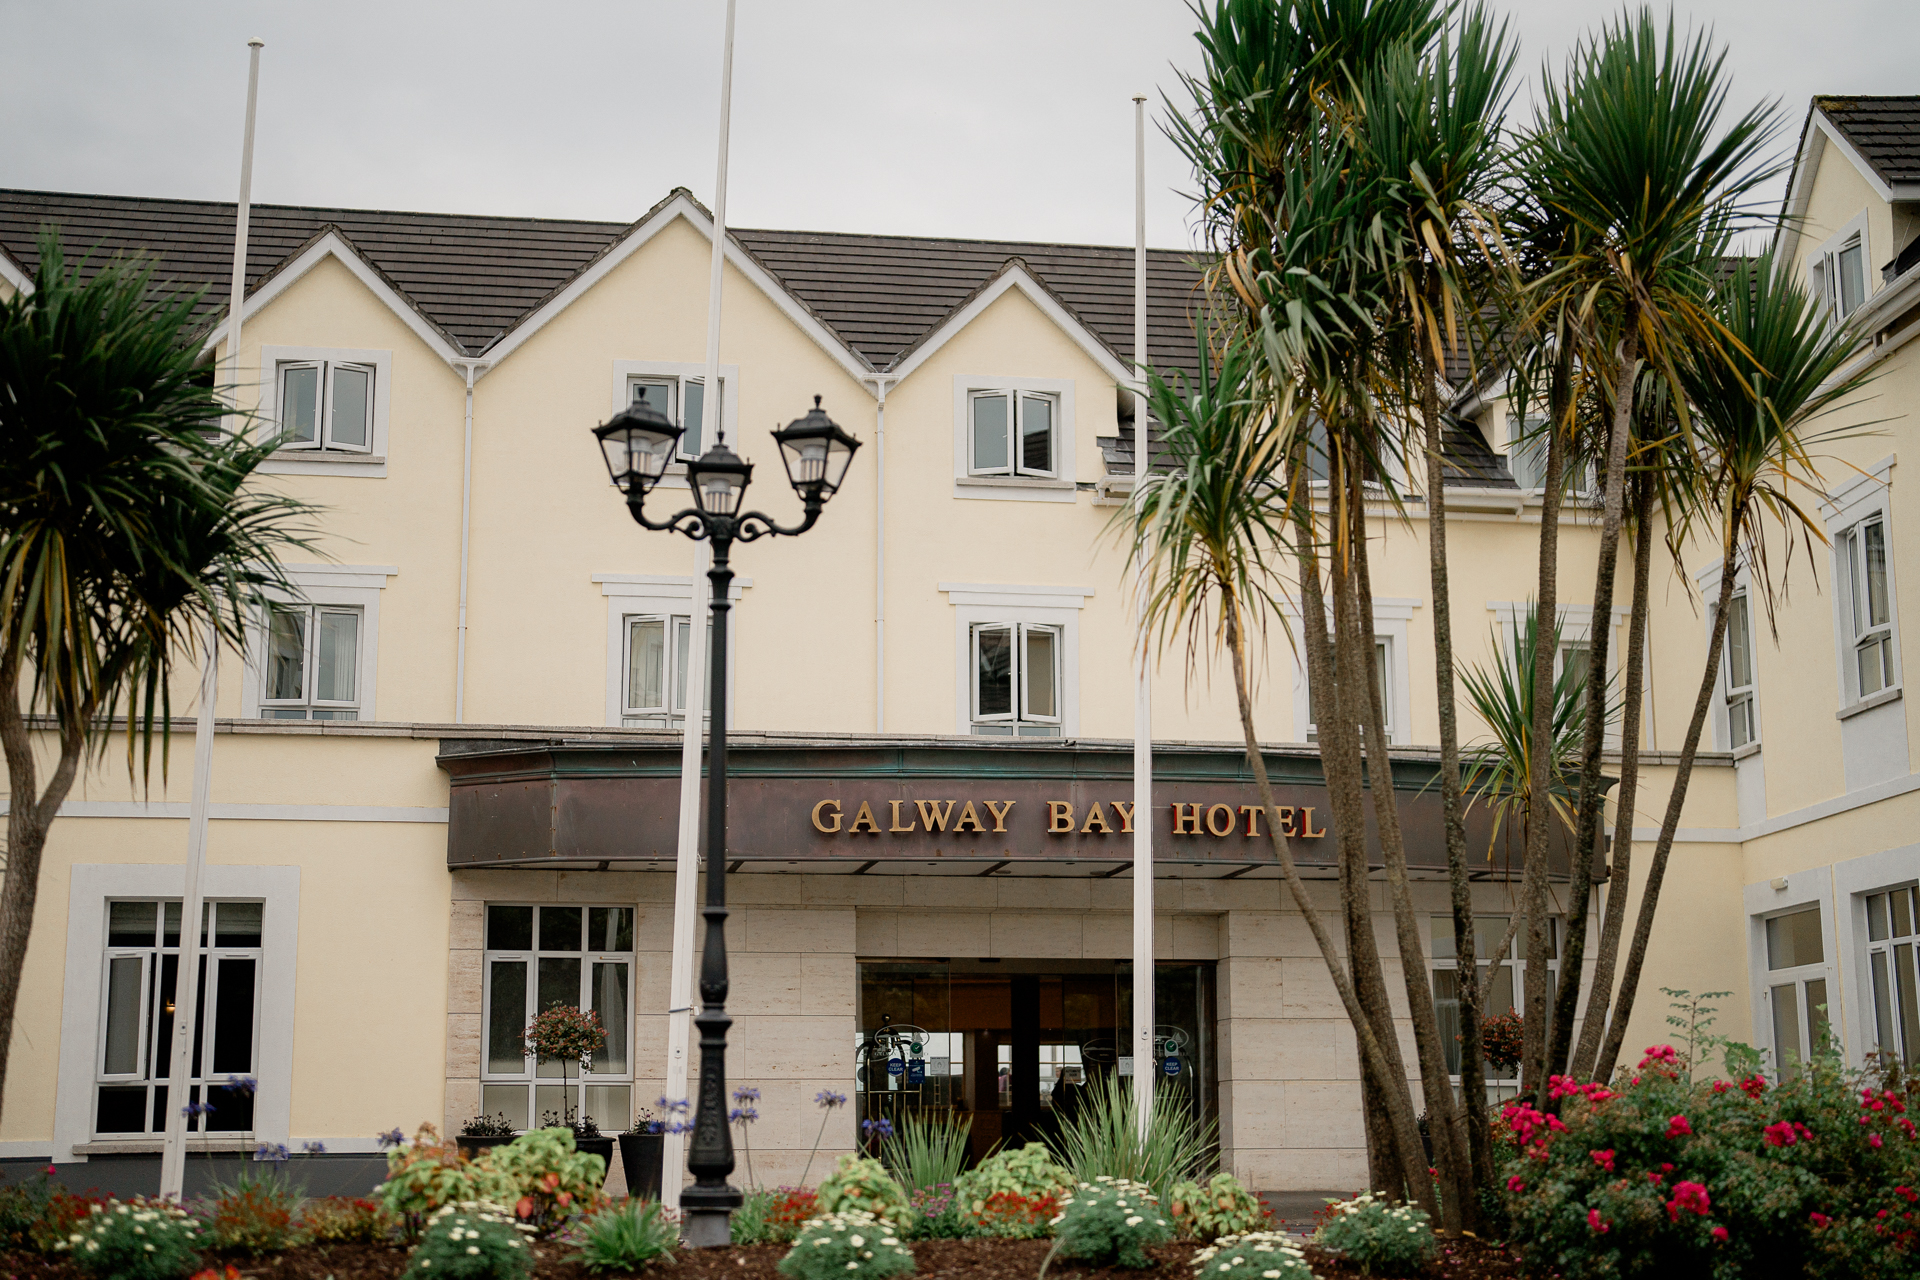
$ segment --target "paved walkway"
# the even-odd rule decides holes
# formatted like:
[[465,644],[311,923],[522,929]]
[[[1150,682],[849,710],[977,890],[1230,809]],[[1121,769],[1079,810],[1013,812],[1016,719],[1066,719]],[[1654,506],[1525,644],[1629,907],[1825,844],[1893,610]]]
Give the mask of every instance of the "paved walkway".
[[1290,1232],[1309,1233],[1314,1227],[1313,1216],[1331,1199],[1346,1199],[1358,1193],[1328,1190],[1324,1191],[1268,1191],[1258,1193],[1273,1213],[1277,1226]]

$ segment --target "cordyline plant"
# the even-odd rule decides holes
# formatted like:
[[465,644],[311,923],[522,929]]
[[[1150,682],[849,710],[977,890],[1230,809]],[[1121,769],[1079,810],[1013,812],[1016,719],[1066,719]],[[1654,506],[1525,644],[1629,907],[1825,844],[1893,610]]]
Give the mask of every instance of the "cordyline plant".
[[[311,506],[254,489],[249,481],[278,441],[207,429],[231,408],[203,377],[194,311],[199,295],[159,293],[148,264],[134,258],[68,265],[56,233],[43,233],[33,286],[0,303],[0,734],[10,778],[5,881],[0,891],[0,1091],[36,900],[41,857],[52,822],[88,757],[102,756],[114,732],[126,733],[127,769],[138,781],[149,778],[157,735],[163,776],[172,707],[168,693],[180,665],[206,660],[206,636],[237,650],[270,592],[298,597],[276,562],[289,549],[311,550]],[[51,738],[44,757],[35,750],[39,732]]]

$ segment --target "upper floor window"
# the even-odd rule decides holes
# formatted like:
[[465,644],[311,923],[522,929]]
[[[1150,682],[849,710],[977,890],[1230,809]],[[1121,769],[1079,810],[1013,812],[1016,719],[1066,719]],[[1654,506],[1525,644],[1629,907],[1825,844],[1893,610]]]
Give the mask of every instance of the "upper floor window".
[[1062,627],[1024,623],[982,623],[972,627],[972,732],[990,736],[1060,736],[1062,721]]
[[1862,210],[1811,256],[1809,269],[1815,294],[1822,300],[1836,321],[1844,321],[1867,300],[1868,231],[1866,211]]
[[969,473],[978,476],[1025,476],[1052,480],[1057,474],[1056,425],[1059,413],[1059,400],[1055,394],[1009,389],[974,390],[969,396],[970,450]]
[[[1393,671],[1391,641],[1387,638],[1377,636],[1375,644],[1375,674],[1382,692],[1383,716],[1383,728],[1391,742],[1394,731],[1394,699],[1391,678]],[[1313,682],[1308,668],[1306,682],[1307,711],[1308,719],[1306,741],[1317,741],[1317,723],[1314,719]],[[1340,683],[1336,666],[1335,683]]]
[[1865,699],[1897,684],[1895,648],[1893,642],[1885,521],[1878,513],[1841,533],[1837,547],[1841,563],[1844,596],[1843,617],[1847,624],[1851,656],[1849,664],[1849,689],[1854,699]]
[[1757,740],[1758,734],[1754,702],[1754,670],[1749,595],[1744,591],[1738,591],[1730,599],[1725,644],[1725,698],[1729,749],[1737,750]]
[[264,683],[261,693],[261,714],[265,719],[359,720],[360,608],[285,604],[271,606],[267,626]]
[[1910,1066],[1920,1064],[1920,890],[1911,885],[1866,895],[1868,934],[1867,952],[1876,1050]]
[[1764,920],[1768,998],[1774,1054],[1773,1063],[1781,1080],[1794,1078],[1807,1058],[1819,1049],[1829,1033],[1827,975],[1820,908],[1816,905],[1793,910]]
[[281,449],[327,449],[368,453],[372,440],[375,368],[369,364],[317,360],[282,362],[279,367],[279,422],[282,438]]
[[[665,372],[629,377],[629,404],[644,403],[684,429],[679,442],[679,457],[682,461],[698,457],[703,449],[705,385],[704,376]],[[728,378],[720,378],[720,404],[716,406],[724,423]]]
[[[691,619],[689,615],[629,615],[624,618],[626,654],[622,722],[623,727],[678,728],[684,721],[687,697]],[[705,628],[711,655],[711,620]]]
[[1546,418],[1539,416],[1525,416],[1511,412],[1507,417],[1508,446],[1507,457],[1512,478],[1520,489],[1531,492],[1542,490],[1545,481],[1547,444],[1544,432]]

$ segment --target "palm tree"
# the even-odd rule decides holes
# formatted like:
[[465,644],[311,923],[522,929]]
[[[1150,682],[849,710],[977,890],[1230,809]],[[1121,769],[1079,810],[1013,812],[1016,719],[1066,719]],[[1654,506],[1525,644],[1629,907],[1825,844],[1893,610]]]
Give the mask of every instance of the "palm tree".
[[[227,407],[198,373],[193,312],[198,295],[152,297],[149,266],[127,260],[67,266],[57,235],[43,233],[34,286],[0,304],[0,736],[10,777],[6,872],[0,892],[0,1091],[35,905],[41,857],[51,824],[89,754],[100,754],[124,714],[129,774],[146,776],[158,728],[164,761],[172,679],[180,662],[192,662],[209,624],[220,642],[240,646],[246,619],[269,588],[287,589],[276,553],[308,544],[304,521],[310,509],[289,498],[252,492],[246,484],[275,444],[207,430]],[[43,782],[34,715],[49,719],[57,748]]]
[[1691,535],[1710,536],[1720,552],[1721,575],[1704,669],[1649,870],[1617,995],[1609,1003],[1619,930],[1602,931],[1596,974],[1581,1035],[1582,1059],[1590,1036],[1600,1044],[1591,1074],[1603,1080],[1612,1074],[1632,1010],[1658,899],[1700,738],[1714,696],[1737,574],[1744,563],[1771,629],[1777,597],[1765,537],[1771,523],[1783,526],[1790,552],[1796,534],[1809,543],[1825,537],[1818,515],[1800,504],[1803,495],[1824,493],[1813,450],[1865,426],[1861,422],[1810,433],[1812,422],[1842,407],[1868,380],[1865,370],[1841,376],[1858,345],[1858,334],[1830,326],[1817,302],[1768,254],[1737,265],[1712,295],[1713,319],[1727,336],[1730,356],[1714,348],[1690,350],[1677,364],[1678,385],[1691,410],[1699,488],[1709,498],[1699,513],[1670,532],[1670,543],[1677,548]]
[[[1703,304],[1701,243],[1710,242],[1713,226],[1767,173],[1752,162],[1771,134],[1771,106],[1756,107],[1721,129],[1727,86],[1723,57],[1705,33],[1677,36],[1670,16],[1663,31],[1649,10],[1624,13],[1575,50],[1564,86],[1547,77],[1536,127],[1527,141],[1527,175],[1545,203],[1572,227],[1565,255],[1540,285],[1540,312],[1573,311],[1589,333],[1610,335],[1608,344],[1590,343],[1580,358],[1610,373],[1614,386],[1602,473],[1602,509],[1593,616],[1611,617],[1620,538],[1626,517],[1627,469],[1636,378],[1643,360],[1673,382],[1686,351],[1721,352],[1721,334]],[[1545,1093],[1547,1073],[1547,936],[1544,874],[1533,874],[1523,909],[1528,921],[1524,1087]],[[1604,718],[1596,706],[1587,716],[1575,848],[1590,848],[1598,827]],[[1535,795],[1528,866],[1545,867],[1545,795]],[[1590,640],[1591,663],[1606,669],[1610,628],[1596,626]],[[1574,858],[1575,909],[1584,917],[1587,863]],[[1585,931],[1570,929],[1565,966],[1578,972]],[[1682,430],[1689,426],[1685,406],[1675,400]]]

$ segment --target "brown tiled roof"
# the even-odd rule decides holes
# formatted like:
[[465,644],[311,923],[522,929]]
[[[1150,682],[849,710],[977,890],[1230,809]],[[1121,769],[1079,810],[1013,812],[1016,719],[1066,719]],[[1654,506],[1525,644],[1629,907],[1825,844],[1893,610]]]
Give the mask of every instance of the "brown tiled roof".
[[1818,96],[1813,103],[1834,125],[1885,183],[1920,183],[1920,95],[1895,96]]

